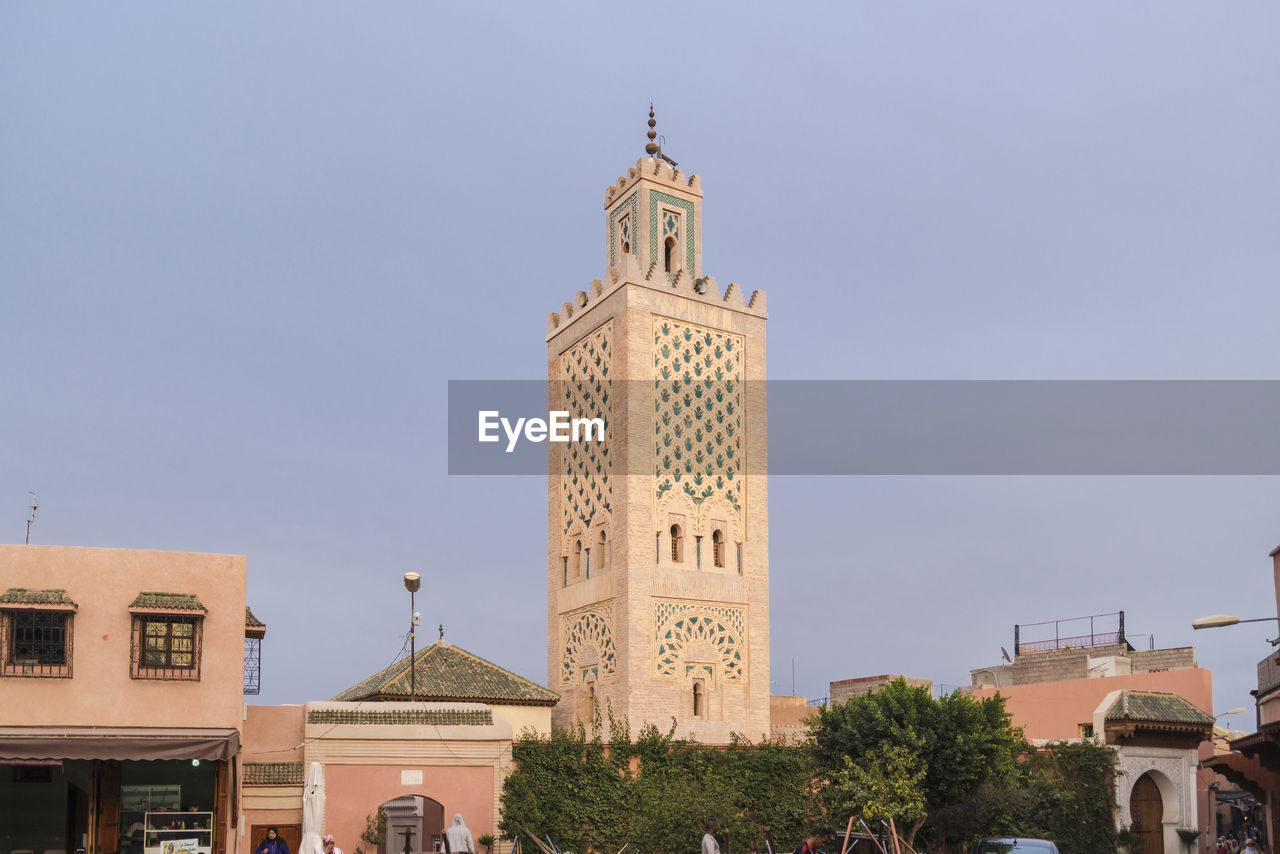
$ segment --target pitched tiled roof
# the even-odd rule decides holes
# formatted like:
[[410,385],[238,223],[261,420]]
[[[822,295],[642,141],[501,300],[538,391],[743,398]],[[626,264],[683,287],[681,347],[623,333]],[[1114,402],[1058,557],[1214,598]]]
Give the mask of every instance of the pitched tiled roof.
[[260,621],[252,612],[246,604],[246,618],[245,623],[246,627],[256,628],[261,627],[265,628],[265,624]]
[[304,781],[303,762],[245,762],[244,767],[244,785],[302,785]]
[[[417,653],[414,671],[414,699],[442,701],[466,701],[551,706],[558,701],[559,695],[468,652],[445,642],[438,642]],[[368,700],[410,700],[410,666],[407,657],[335,697],[335,701]]]
[[43,589],[9,588],[0,598],[0,603],[7,604],[50,605],[62,605],[74,607],[78,607],[76,603],[69,598],[64,589]]
[[151,608],[167,610],[193,611],[208,612],[194,594],[171,593],[161,592],[141,592],[128,607],[138,609]]
[[1212,725],[1214,718],[1179,695],[1167,692],[1124,690],[1107,711],[1105,720],[1110,721],[1131,721],[1159,723]]

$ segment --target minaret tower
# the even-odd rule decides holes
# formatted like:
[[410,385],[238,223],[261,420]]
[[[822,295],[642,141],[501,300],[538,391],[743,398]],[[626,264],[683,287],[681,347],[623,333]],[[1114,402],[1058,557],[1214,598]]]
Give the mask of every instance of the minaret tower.
[[595,707],[630,721],[633,733],[646,722],[667,730],[674,716],[678,735],[720,745],[736,731],[756,740],[769,733],[768,533],[765,294],[755,290],[748,300],[732,282],[721,292],[702,267],[702,191],[698,176],[685,176],[658,145],[652,106],[645,155],[605,192],[605,273],[547,318],[549,408],[607,420],[606,442],[549,443],[548,540],[548,685],[562,695],[553,717],[555,725],[591,724]]

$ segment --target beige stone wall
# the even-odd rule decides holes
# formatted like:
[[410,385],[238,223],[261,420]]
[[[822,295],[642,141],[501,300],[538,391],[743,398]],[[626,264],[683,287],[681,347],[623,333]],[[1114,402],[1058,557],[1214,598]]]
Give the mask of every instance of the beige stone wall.
[[[624,255],[616,244],[605,249],[609,271],[548,319],[548,377],[557,381],[607,329],[610,394],[608,559],[604,570],[593,553],[591,575],[565,571],[566,559],[573,565],[577,532],[566,532],[566,490],[563,481],[565,445],[549,444],[548,523],[548,685],[563,696],[552,717],[558,726],[591,719],[590,697],[630,720],[633,730],[649,721],[666,730],[675,716],[679,735],[722,744],[736,731],[757,739],[769,734],[768,525],[765,314],[763,293],[757,292],[748,301],[733,283],[721,293],[713,279],[701,276],[701,187],[665,166],[644,159],[612,188],[606,203],[607,217],[632,202],[640,227],[633,253]],[[683,325],[740,349],[741,357],[732,366],[740,378],[742,479],[737,511],[726,504],[699,507],[656,496],[655,409],[655,336],[664,321]],[[650,220],[650,204],[670,197],[688,202],[682,227],[693,229],[694,248],[671,277],[653,265]],[[678,656],[660,662],[663,626],[682,633]],[[680,524],[684,533],[684,561],[671,561],[670,524]],[[715,529],[727,538],[725,567],[714,567],[711,542]],[[693,716],[693,680],[702,684],[702,716]],[[564,396],[553,386],[547,404],[554,409]],[[702,536],[702,563],[697,563],[697,536]],[[676,630],[682,614],[691,618]],[[737,545],[743,555],[738,572]]]

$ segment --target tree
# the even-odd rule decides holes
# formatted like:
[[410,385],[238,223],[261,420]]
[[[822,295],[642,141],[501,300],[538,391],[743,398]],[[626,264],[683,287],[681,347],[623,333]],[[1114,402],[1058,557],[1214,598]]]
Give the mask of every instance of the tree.
[[[832,810],[842,810],[849,791],[838,786],[839,774],[846,769],[846,756],[865,774],[872,774],[877,765],[895,759],[912,775],[924,772],[920,785],[924,799],[924,814],[915,819],[904,835],[910,845],[929,815],[961,802],[973,795],[984,782],[999,782],[1013,778],[1014,756],[1023,742],[1020,733],[1013,729],[1000,696],[978,701],[954,692],[935,701],[926,689],[909,686],[900,678],[877,692],[852,698],[846,704],[820,710],[811,728],[818,769],[827,780],[838,784],[827,788],[824,799]],[[910,786],[897,793],[906,799],[898,804],[905,807],[910,801]]]
[[831,788],[841,808],[839,815],[856,815],[872,823],[892,819],[897,827],[907,829],[912,836],[927,815],[924,788],[925,771],[919,757],[900,745],[882,744],[861,756],[856,762],[849,756],[843,756],[844,767],[837,774]]

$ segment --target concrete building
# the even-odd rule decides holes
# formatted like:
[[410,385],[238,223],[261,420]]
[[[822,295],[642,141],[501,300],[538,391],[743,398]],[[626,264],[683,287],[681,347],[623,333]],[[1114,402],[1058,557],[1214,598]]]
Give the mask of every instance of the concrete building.
[[908,686],[922,688],[932,693],[932,680],[905,676],[898,674],[882,674],[877,676],[861,677],[829,682],[829,701],[831,705],[842,705],[854,696],[861,696],[881,690],[895,680],[902,679]]
[[757,290],[749,298],[732,282],[722,291],[702,267],[702,184],[660,156],[652,134],[644,156],[604,192],[605,277],[593,281],[547,320],[549,410],[567,410],[575,417],[602,417],[608,424],[604,442],[550,443],[548,506],[548,684],[562,695],[553,717],[561,727],[590,719],[597,704],[629,720],[634,730],[647,721],[666,727],[675,716],[679,733],[710,743],[727,743],[732,731],[758,739],[770,733],[767,443],[765,401],[765,296]]
[[971,670],[973,697],[980,699],[1002,694],[1013,721],[1033,743],[1093,738],[1117,747],[1120,773],[1116,777],[1117,827],[1130,827],[1144,839],[1143,854],[1177,854],[1183,849],[1176,828],[1206,826],[1213,812],[1207,780],[1197,774],[1199,746],[1212,736],[1212,674],[1197,665],[1193,647],[1135,650],[1124,637],[1122,616],[1120,631],[1054,638],[1053,642],[1017,643],[1012,662]]
[[167,842],[199,854],[222,854],[235,848],[246,637],[260,637],[264,628],[245,607],[246,561],[242,556],[39,546],[0,546],[0,764],[10,766],[0,778],[0,850],[41,852],[86,850],[92,854],[160,854]]

